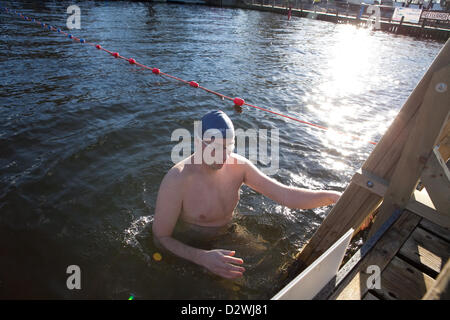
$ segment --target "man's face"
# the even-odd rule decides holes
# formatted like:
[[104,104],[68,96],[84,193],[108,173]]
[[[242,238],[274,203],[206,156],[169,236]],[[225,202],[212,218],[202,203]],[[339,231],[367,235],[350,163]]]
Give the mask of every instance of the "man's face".
[[211,168],[215,170],[221,169],[226,162],[229,157],[234,150],[234,139],[214,139],[214,138],[208,141],[202,141],[202,149],[203,159],[207,165]]

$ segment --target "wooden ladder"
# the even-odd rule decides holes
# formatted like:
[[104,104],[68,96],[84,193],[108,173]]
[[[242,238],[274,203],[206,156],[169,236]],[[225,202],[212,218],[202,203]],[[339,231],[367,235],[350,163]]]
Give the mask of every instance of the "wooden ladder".
[[[407,100],[391,125],[359,171],[355,173],[345,191],[311,239],[304,247],[297,257],[301,270],[308,266],[323,253],[347,231],[351,228],[358,230],[362,223],[376,211],[375,219],[368,237],[371,237],[395,211],[406,209],[450,230],[450,175],[446,163],[450,156],[450,40],[448,40]],[[420,192],[416,190],[419,180],[425,189]]]

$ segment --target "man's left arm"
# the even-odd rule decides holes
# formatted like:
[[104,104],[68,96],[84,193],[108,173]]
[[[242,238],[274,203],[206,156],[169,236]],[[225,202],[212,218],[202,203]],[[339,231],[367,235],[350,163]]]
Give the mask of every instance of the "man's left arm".
[[269,177],[263,173],[247,159],[240,159],[243,163],[244,171],[244,183],[256,191],[278,203],[293,209],[310,209],[325,206],[336,203],[341,194],[335,191],[319,190],[315,191],[301,188],[287,186]]

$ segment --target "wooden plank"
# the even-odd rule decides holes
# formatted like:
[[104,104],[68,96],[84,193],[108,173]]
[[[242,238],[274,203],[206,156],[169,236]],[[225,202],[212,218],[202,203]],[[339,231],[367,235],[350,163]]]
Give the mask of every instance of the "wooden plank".
[[394,300],[417,300],[422,298],[435,282],[435,280],[398,257],[394,257],[386,268],[381,274],[381,289],[375,289],[376,294],[385,299]]
[[370,231],[369,236],[375,232],[388,218],[391,213],[396,209],[401,208],[405,208],[408,202],[422,172],[425,164],[431,153],[450,114],[450,89],[440,90],[440,85],[448,83],[450,88],[450,64],[448,66],[435,72],[430,82],[418,114],[415,125],[409,136],[390,182],[388,189],[385,195],[379,212]]
[[[435,71],[447,65],[450,58],[450,41],[448,41],[431,65],[404,105],[393,123],[364,164],[362,168],[390,182],[390,178],[395,169],[396,164],[417,118],[418,110]],[[308,266],[351,227],[357,230],[366,217],[374,211],[381,201],[379,196],[368,191],[354,183],[350,183],[344,193],[316,232],[297,257],[298,265]]]
[[[388,148],[377,148],[381,141],[379,141],[377,145],[363,165],[361,169],[367,170],[378,176],[390,181],[391,174],[388,172],[393,172],[404,147],[406,140],[407,140],[416,120],[418,111],[420,104],[419,104],[411,111],[410,115],[403,112],[405,105],[395,119],[399,118],[402,122],[398,123],[399,128],[391,133],[387,132],[383,137],[388,136],[391,144]],[[374,163],[375,159],[380,161],[378,163]],[[389,129],[394,125],[393,123]]]
[[[346,190],[308,244],[301,252],[301,258],[307,265],[329,246],[333,239],[337,240],[338,236],[346,230],[348,225],[356,229],[359,221],[363,221],[369,214],[373,212],[374,208],[380,204],[381,198],[374,197],[362,187],[358,188],[355,184],[351,183]],[[378,172],[384,174],[388,172],[392,172],[399,157],[403,146],[414,124],[411,121],[403,126],[401,130],[396,130],[396,136],[391,139],[392,147],[387,153],[383,153],[383,156],[387,155],[387,157],[377,168]],[[366,161],[377,155],[375,149]],[[362,170],[370,171],[370,167],[365,164]],[[399,114],[403,122],[408,116]],[[354,223],[349,225],[348,221]],[[411,119],[415,119],[414,115]],[[313,253],[314,250],[318,252]]]
[[450,121],[447,121],[447,122],[443,131],[439,138],[439,142],[437,143],[441,144],[444,141],[448,139],[450,136]]
[[438,150],[434,148],[432,153],[425,166],[421,176],[421,180],[427,191],[436,209],[440,212],[444,214],[450,215],[450,172],[447,167]]
[[364,188],[369,191],[374,193],[381,197],[383,197],[388,187],[389,182],[381,178],[374,175],[366,170],[359,169],[354,175],[351,180],[353,182],[359,186]]
[[403,258],[408,261],[419,269],[424,271],[432,277],[436,277],[441,271],[450,256],[450,244],[429,232],[419,227],[417,227],[399,251],[399,255]]
[[441,155],[442,158],[445,159],[446,163],[449,160],[450,156],[450,140],[449,136],[445,142],[446,143],[441,143],[439,146],[439,151]]
[[414,195],[411,200],[409,202],[406,207],[409,210],[422,217],[427,219],[436,224],[445,228],[450,228],[450,219],[448,216],[437,213],[436,211],[420,202],[416,201],[415,200]]
[[365,297],[361,300],[381,300],[379,299],[374,295],[369,292],[364,296]]
[[[406,207],[406,208],[420,216],[431,219],[436,227],[440,227],[442,230],[446,230],[444,227],[450,228],[450,217],[446,217],[442,216],[443,212],[449,212],[450,216],[450,207],[449,209],[441,207],[440,212],[435,212],[436,209],[426,189],[414,190],[414,195]],[[389,182],[370,173],[358,170],[353,177],[351,181],[363,188],[376,194],[383,197],[389,185]],[[447,191],[447,197],[450,198],[450,186],[449,190],[445,190],[444,195]],[[423,205],[430,207],[426,209]]]
[[421,103],[433,75],[436,71],[448,65],[448,61],[450,61],[450,40],[447,41],[427,71],[406,101],[396,118],[382,138],[378,143],[371,155],[366,161],[362,167],[383,178],[383,172],[376,171],[377,165],[384,163],[386,160],[383,158],[390,153],[393,141],[399,134],[411,119],[412,115],[415,114]]
[[429,207],[434,210],[436,210],[436,209],[426,189],[419,190],[415,189],[413,195],[411,199],[421,203]]
[[[351,228],[343,229],[353,220],[358,220],[349,214],[344,216],[338,214],[341,212],[351,203],[357,203],[362,206],[367,197],[369,197],[378,203],[382,200],[380,197],[364,189],[353,183],[350,183],[343,194],[325,219],[326,223],[322,223],[309,242],[308,242],[300,253],[300,262],[307,266],[320,256],[333,243],[337,241],[345,232],[344,230],[347,230]],[[354,196],[358,194],[367,196],[366,198]],[[358,224],[361,224],[366,215],[365,215]],[[356,222],[353,224],[359,226]]]
[[442,133],[438,143],[439,145],[439,151],[445,163],[449,160],[450,156],[450,121],[448,121]]
[[363,260],[359,262],[353,270],[344,278],[335,292],[331,295],[330,299],[347,300],[360,300],[368,291],[366,283],[369,276],[372,275],[366,272],[368,267],[372,265],[376,265],[383,271],[392,258],[396,255],[400,248],[410,235],[414,229],[419,223],[421,218],[409,211],[405,210],[394,224],[376,244]]
[[427,292],[423,298],[423,300],[450,300],[450,260],[448,260],[444,268],[436,280],[433,286]]
[[[334,239],[338,239],[343,234],[343,230],[353,228],[353,226],[358,229],[368,215],[378,206],[381,201],[381,197],[366,190],[354,184],[350,184],[350,191],[346,194],[347,200],[352,201],[352,207],[359,205],[359,208],[349,209],[346,215],[342,215],[343,210],[332,210],[326,218],[327,223],[322,223],[310,241],[300,253],[300,259],[306,266],[310,264],[333,243],[329,243]],[[364,194],[360,197],[356,197],[352,199],[352,190],[357,188],[361,189],[355,193],[360,195]]]
[[[350,227],[349,226],[357,230],[366,217],[374,211],[380,204],[382,198],[351,182],[339,200],[333,208],[307,245],[302,250],[297,258],[299,265],[307,266],[319,256]],[[401,150],[397,151],[400,147],[398,146],[403,146],[414,123],[409,123],[393,141],[393,150],[389,153],[393,158],[383,163],[379,168],[385,172],[392,172],[398,159],[391,155],[398,153],[399,157]],[[369,159],[374,155],[373,151]]]
[[355,268],[372,250],[378,242],[384,235],[398,220],[402,216],[403,212],[395,212],[392,216],[382,227],[376,234],[375,236],[367,240],[362,247],[359,248],[351,257],[339,270],[335,278],[330,281],[314,298],[316,300],[327,300],[341,285],[341,283]]
[[448,242],[450,242],[450,228],[445,228],[438,225],[434,223],[427,219],[422,219],[420,223],[420,226],[424,229],[442,238]]

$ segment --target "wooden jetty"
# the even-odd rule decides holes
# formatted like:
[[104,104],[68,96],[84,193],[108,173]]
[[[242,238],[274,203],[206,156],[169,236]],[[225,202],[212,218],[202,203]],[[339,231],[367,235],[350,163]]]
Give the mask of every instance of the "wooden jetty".
[[[359,17],[358,13],[353,11],[348,8],[328,7],[324,7],[313,6],[305,0],[293,0],[289,1],[271,0],[244,0],[240,1],[222,0],[209,0],[208,4],[212,5],[237,7],[254,10],[274,12],[287,15],[290,6],[292,16],[307,18],[337,23],[344,23],[356,25],[371,25],[372,21],[370,17],[366,15]],[[450,38],[450,27],[445,28],[429,25],[424,21],[420,24],[416,24],[393,21],[382,17],[379,21],[380,25],[380,30],[396,34],[405,35],[441,41],[445,41]]]
[[316,295],[316,299],[448,299],[450,274],[450,174],[446,163],[450,157],[450,39],[444,46],[403,106],[394,121],[361,168],[353,177],[342,196],[310,240],[298,255],[295,267],[297,274],[310,265],[350,229],[358,230],[362,223],[370,217],[375,215],[366,243],[339,270],[335,277]]

